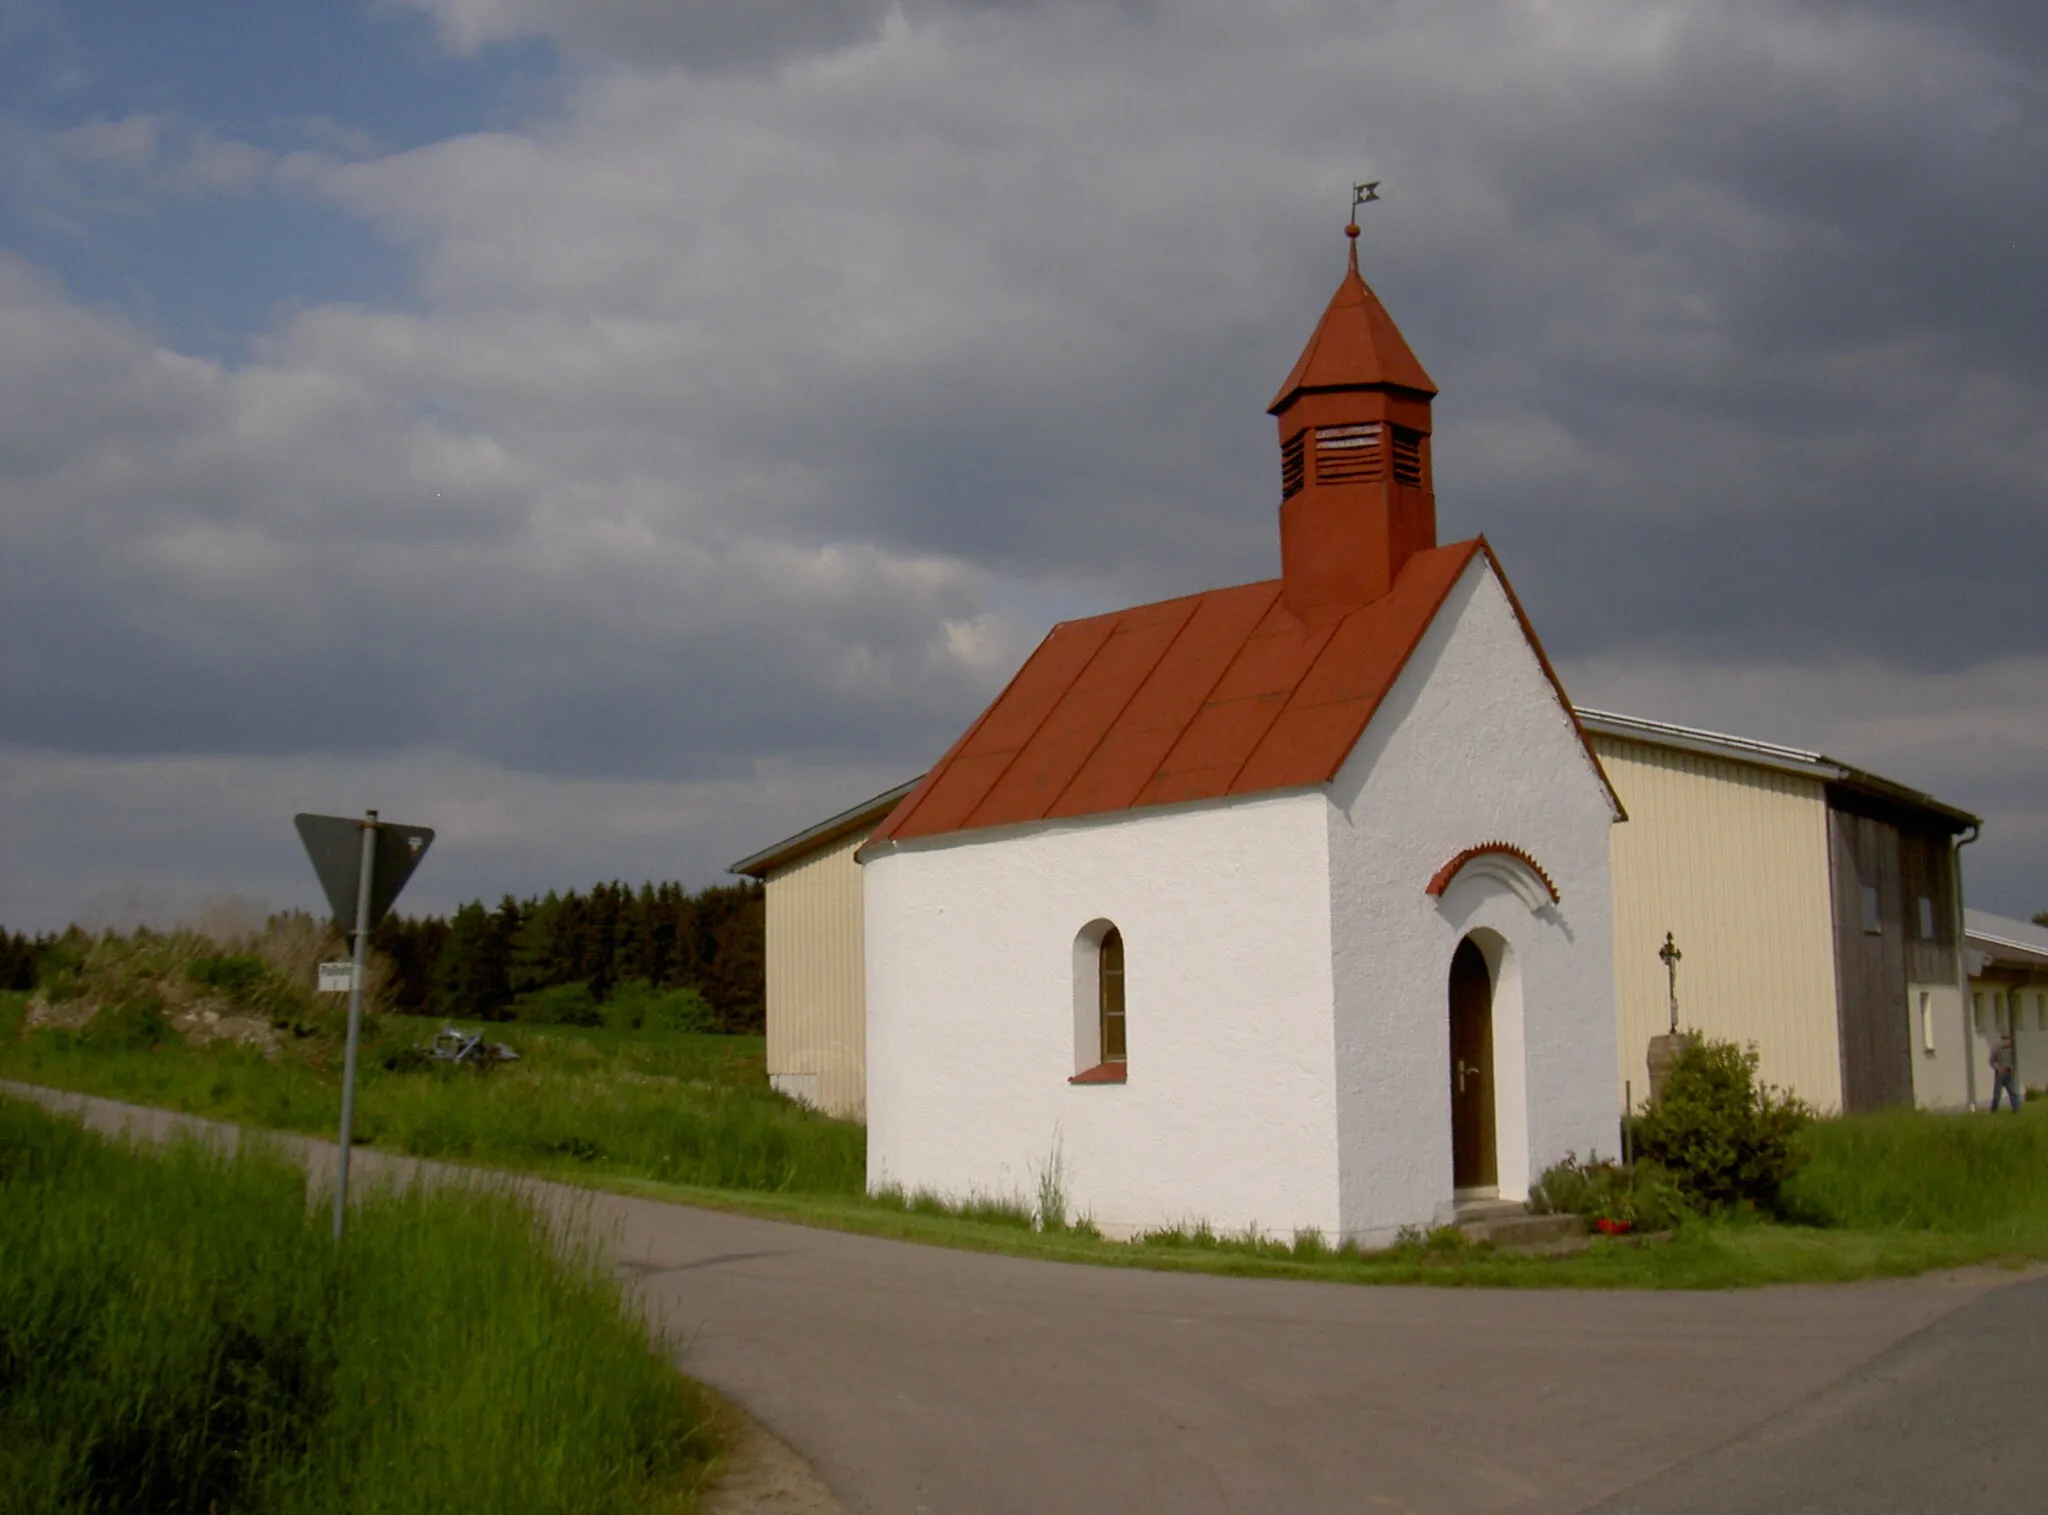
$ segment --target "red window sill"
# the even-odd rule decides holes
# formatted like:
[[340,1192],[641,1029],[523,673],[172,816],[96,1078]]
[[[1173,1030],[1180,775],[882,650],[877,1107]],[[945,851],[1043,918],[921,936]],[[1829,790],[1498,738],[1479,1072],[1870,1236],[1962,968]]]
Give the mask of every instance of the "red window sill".
[[1126,1072],[1127,1064],[1123,1061],[1101,1063],[1070,1078],[1070,1084],[1122,1084],[1127,1081]]

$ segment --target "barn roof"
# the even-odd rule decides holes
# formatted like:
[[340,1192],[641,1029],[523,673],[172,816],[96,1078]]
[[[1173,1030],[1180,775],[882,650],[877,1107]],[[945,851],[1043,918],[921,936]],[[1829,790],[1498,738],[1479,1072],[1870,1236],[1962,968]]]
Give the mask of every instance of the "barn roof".
[[870,844],[1004,825],[1316,785],[1333,779],[1466,567],[1479,556],[1500,573],[1483,538],[1416,553],[1387,595],[1324,622],[1304,623],[1284,608],[1278,579],[1226,588],[1056,625],[1004,691],[875,832]]
[[1928,823],[1954,834],[1983,825],[1979,817],[1916,789],[1818,752],[1697,728],[1581,707],[1577,712],[1582,729],[1592,735],[1728,759],[1757,767],[1815,778],[1825,786],[1830,803],[1842,808],[1877,805],[1882,813],[1902,813],[1919,823]]
[[916,787],[918,779],[911,779],[754,853],[728,867],[728,872],[764,879],[774,870],[813,854],[823,847],[869,828],[884,818]]

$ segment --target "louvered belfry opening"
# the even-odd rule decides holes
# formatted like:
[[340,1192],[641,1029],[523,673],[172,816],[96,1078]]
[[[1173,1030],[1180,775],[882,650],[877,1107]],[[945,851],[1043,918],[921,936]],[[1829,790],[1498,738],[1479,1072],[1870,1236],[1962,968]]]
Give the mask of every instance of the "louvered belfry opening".
[[1298,432],[1282,445],[1282,499],[1290,498],[1302,488],[1305,481],[1305,432]]
[[1316,473],[1319,484],[1381,483],[1386,475],[1386,441],[1384,424],[1376,421],[1346,425],[1316,427]]
[[1289,609],[1306,619],[1341,612],[1387,594],[1408,558],[1437,544],[1429,454],[1430,406],[1436,389],[1356,267],[1356,227],[1345,228],[1354,239],[1347,273],[1271,410],[1277,419],[1281,453],[1281,526],[1284,592]]

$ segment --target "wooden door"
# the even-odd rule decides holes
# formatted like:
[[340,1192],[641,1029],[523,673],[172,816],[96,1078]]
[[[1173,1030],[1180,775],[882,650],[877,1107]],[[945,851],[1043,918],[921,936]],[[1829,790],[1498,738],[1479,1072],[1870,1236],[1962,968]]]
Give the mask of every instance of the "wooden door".
[[1483,955],[1469,938],[1458,946],[1450,969],[1449,1002],[1454,1188],[1464,1190],[1497,1185],[1492,1032],[1492,985]]

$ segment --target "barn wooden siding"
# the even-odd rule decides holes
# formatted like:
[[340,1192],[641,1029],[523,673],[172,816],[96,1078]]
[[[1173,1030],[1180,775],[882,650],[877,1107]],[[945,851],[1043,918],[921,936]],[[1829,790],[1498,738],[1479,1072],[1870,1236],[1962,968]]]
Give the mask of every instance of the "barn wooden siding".
[[865,1112],[865,985],[861,875],[853,856],[869,832],[866,827],[766,875],[767,1068],[773,1082],[833,1115],[861,1120]]
[[1681,1024],[1713,1036],[1759,1046],[1761,1076],[1824,1109],[1842,1105],[1826,790],[1819,779],[1596,732],[1593,744],[1630,817],[1612,832],[1618,1042],[1617,1103],[1625,1079],[1639,1105],[1647,1092],[1647,1041],[1668,1028],[1667,978],[1658,953],[1669,930],[1683,952],[1678,979]]
[[[1916,1048],[1918,991],[1922,986],[1954,988],[1959,979],[1953,856],[1948,833],[1913,825],[1909,818],[1841,796],[1830,814],[1830,843],[1835,881],[1834,931],[1836,947],[1844,1108],[1854,1113],[1915,1102],[1915,1058],[1927,1056],[1924,1044]],[[1925,931],[1919,900],[1931,902],[1932,932]],[[1864,890],[1876,890],[1876,914],[1866,912]]]

